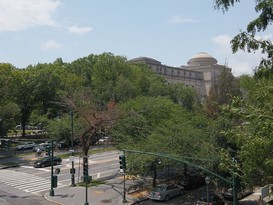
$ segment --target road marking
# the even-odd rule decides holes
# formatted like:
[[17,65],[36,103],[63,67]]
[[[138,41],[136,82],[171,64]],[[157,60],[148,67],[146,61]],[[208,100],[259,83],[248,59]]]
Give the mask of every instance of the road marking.
[[23,168],[31,169],[35,169],[47,172],[51,172],[51,170],[44,168],[36,168],[29,166],[20,166]]
[[[51,185],[51,181],[50,179],[46,179],[39,176],[34,175],[16,171],[10,170],[0,170],[0,180],[2,183],[15,188],[21,190],[25,192],[29,192],[40,196],[42,195],[41,192],[46,191],[48,191]],[[59,182],[57,188],[66,186]]]

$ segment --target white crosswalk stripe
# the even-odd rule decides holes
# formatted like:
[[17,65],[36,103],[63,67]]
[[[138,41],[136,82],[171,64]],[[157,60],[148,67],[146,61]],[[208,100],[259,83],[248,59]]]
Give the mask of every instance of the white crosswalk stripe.
[[[38,195],[41,195],[41,192],[50,190],[51,184],[51,180],[47,179],[37,176],[34,175],[21,172],[8,170],[4,169],[0,170],[0,182],[13,187],[20,190]],[[57,188],[67,186],[60,183],[58,183],[58,187]]]

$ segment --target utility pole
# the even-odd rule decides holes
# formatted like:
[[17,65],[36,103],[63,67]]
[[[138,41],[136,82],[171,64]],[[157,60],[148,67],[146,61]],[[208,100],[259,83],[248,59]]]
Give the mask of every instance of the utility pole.
[[123,151],[123,154],[119,156],[120,169],[124,170],[123,171],[123,179],[124,177],[123,182],[123,201],[121,202],[126,203],[127,203],[126,196],[126,164],[125,151]]
[[91,181],[91,177],[89,176],[88,169],[88,156],[84,156],[85,160],[84,161],[84,169],[83,167],[84,171],[83,169],[84,173],[84,179],[86,191],[85,196],[86,194],[86,197],[84,205],[89,205],[88,198],[88,185]]
[[[51,140],[51,147],[49,147],[49,151],[51,148],[51,183],[50,196],[54,196],[54,192],[53,185],[54,184],[53,179],[53,168],[54,164],[53,159],[53,140]],[[50,151],[48,152],[50,153]],[[50,154],[49,155],[50,158]]]
[[231,158],[233,159],[233,169],[232,178],[232,182],[233,188],[232,186],[233,201],[233,205],[237,205],[237,194],[236,179],[236,175],[235,171],[236,165],[237,162],[236,162],[235,158]]
[[74,133],[73,129],[74,125],[73,118],[74,114],[72,110],[70,114],[71,114],[71,152],[72,168],[70,169],[71,177],[71,182],[70,187],[74,187],[76,186],[75,181],[75,175],[74,160],[74,155],[73,157],[74,153],[73,143]]

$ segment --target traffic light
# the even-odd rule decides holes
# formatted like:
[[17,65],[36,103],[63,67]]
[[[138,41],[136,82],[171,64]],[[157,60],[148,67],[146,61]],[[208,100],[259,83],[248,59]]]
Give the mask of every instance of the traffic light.
[[6,149],[9,149],[9,141],[7,140],[3,140],[2,143],[3,143],[3,147]]
[[120,155],[119,158],[120,169],[126,170],[126,162],[125,155]]
[[88,176],[88,165],[84,165],[83,174],[84,176]]
[[52,147],[48,146],[46,148],[46,155],[51,156],[51,148]]

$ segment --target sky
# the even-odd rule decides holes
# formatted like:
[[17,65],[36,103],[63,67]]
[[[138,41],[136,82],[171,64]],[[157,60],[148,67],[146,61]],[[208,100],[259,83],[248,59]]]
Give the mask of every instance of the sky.
[[[255,5],[255,0],[245,0],[237,4],[224,13],[220,10],[214,10],[214,0],[76,0],[0,0],[0,63],[9,63],[18,68],[22,68],[40,63],[53,63],[58,57],[68,63],[91,54],[100,54],[107,52],[126,57],[128,60],[142,56],[153,58],[166,65],[173,66],[187,65],[188,60],[200,52],[206,52],[218,60],[218,64],[226,64],[231,67],[234,75],[253,74],[253,70],[259,63],[262,56],[258,51],[254,54],[241,51],[233,54],[230,45],[230,40],[242,30],[246,30],[247,24],[258,16],[254,9]],[[273,31],[270,27],[263,33],[258,35],[262,38],[273,40]]]

